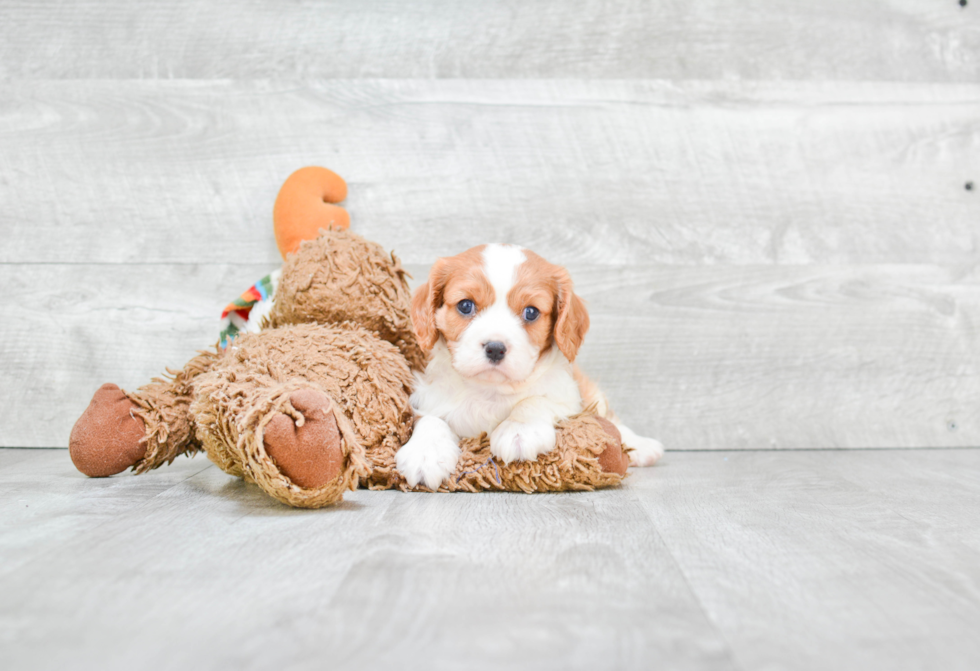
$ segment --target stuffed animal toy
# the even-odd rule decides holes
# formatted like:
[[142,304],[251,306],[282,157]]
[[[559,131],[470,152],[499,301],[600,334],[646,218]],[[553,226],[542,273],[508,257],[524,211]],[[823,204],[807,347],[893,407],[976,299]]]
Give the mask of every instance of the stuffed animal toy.
[[[194,357],[184,367],[129,393],[110,383],[100,387],[72,430],[69,443],[71,458],[79,471],[93,477],[110,476],[132,467],[137,475],[201,450],[224,471],[254,483],[276,499],[290,506],[316,508],[339,502],[345,490],[359,487],[409,489],[395,467],[395,452],[410,438],[414,415],[409,403],[414,371],[423,370],[426,361],[412,328],[406,274],[395,255],[347,230],[348,216],[336,204],[347,191],[342,179],[324,168],[305,168],[289,177],[280,192],[274,212],[276,237],[285,261],[276,282],[265,282],[266,292],[275,284],[271,310],[260,318],[261,330],[249,333],[256,314],[244,320],[245,307],[256,302],[247,295],[228,308],[241,313],[238,327],[225,332],[219,345]],[[522,492],[584,490],[617,485],[625,474],[629,457],[613,424],[586,412],[557,425],[557,447],[534,462],[497,463],[491,455],[487,436],[461,440],[462,455],[456,470],[438,491],[510,490]],[[303,241],[317,230],[320,237]]]

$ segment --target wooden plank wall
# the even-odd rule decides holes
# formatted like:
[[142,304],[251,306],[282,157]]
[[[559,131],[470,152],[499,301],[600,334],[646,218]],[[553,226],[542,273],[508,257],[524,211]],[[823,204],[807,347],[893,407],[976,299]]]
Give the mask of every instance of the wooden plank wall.
[[381,2],[339,3],[89,1],[85,3],[0,2],[0,352],[0,446],[65,447],[69,429],[101,381],[135,387],[214,341],[220,309],[277,262],[269,215],[278,184],[296,167],[325,164],[348,178],[354,229],[396,251],[421,279],[433,259],[491,239],[524,244],[569,267],[594,316],[581,363],[603,384],[628,424],[676,449],[959,446],[980,445],[980,5],[908,0],[701,2]]

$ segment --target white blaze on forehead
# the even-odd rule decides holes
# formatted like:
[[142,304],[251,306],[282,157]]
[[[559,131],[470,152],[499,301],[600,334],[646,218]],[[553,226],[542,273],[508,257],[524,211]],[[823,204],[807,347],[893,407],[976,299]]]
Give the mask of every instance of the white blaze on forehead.
[[482,252],[484,260],[484,269],[488,280],[492,286],[495,294],[495,304],[506,303],[508,293],[513,286],[517,268],[525,261],[526,257],[521,247],[507,244],[488,244]]
[[[508,295],[516,281],[518,268],[527,260],[523,249],[515,245],[489,244],[482,251],[482,270],[494,293],[494,301],[492,305],[481,307],[460,336],[451,346],[453,368],[465,377],[482,376],[480,381],[495,383],[522,383],[533,371],[539,355],[539,350],[529,339],[522,320],[508,305]],[[500,342],[507,348],[504,358],[496,362],[490,362],[484,347],[490,342]]]

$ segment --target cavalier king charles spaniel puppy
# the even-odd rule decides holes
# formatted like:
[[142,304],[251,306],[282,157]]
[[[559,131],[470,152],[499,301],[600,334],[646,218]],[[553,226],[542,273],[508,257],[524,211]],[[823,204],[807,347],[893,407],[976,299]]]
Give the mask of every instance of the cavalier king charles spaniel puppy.
[[421,483],[434,491],[454,470],[460,454],[459,437],[476,437],[488,432],[492,454],[501,461],[532,460],[555,447],[555,423],[590,406],[617,425],[634,466],[651,466],[664,452],[659,441],[638,436],[616,419],[603,393],[572,364],[590,324],[584,302],[575,294],[567,269],[550,263],[532,251],[513,245],[487,244],[435,262],[427,281],[414,292],[412,303],[412,320],[422,348],[431,354],[425,371],[417,375],[411,403],[417,415],[412,438],[396,452],[397,468],[411,486]]

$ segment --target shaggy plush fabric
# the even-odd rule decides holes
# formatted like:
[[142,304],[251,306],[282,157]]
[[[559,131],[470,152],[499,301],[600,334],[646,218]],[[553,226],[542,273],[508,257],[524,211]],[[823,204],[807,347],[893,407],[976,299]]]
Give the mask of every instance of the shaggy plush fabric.
[[[527,493],[598,489],[618,485],[624,474],[604,470],[599,458],[606,450],[612,437],[594,415],[584,414],[561,422],[556,427],[557,433],[556,448],[529,462],[514,462],[505,466],[499,466],[491,454],[488,435],[461,441],[462,456],[454,474],[440,487],[439,491],[465,491],[474,492],[487,490],[520,491]],[[613,447],[622,452],[621,444]]]
[[185,453],[194,454],[203,448],[196,438],[194,418],[189,410],[194,391],[194,383],[197,377],[210,369],[219,356],[216,352],[202,351],[178,371],[168,369],[165,378],[155,378],[148,384],[131,393],[125,394],[135,406],[131,412],[143,420],[146,432],[142,441],[146,448],[144,456],[132,468],[139,474],[170,463],[178,456]]
[[[405,358],[396,347],[350,322],[326,326],[311,324],[286,326],[256,334],[242,334],[208,372],[197,379],[195,400],[191,409],[197,420],[198,436],[212,460],[228,472],[256,482],[277,499],[301,507],[329,498],[372,478],[371,457],[377,453],[392,454],[410,437],[414,417],[408,401],[412,376]],[[314,492],[297,486],[280,473],[263,445],[263,429],[278,412],[288,415],[299,424],[304,418],[289,402],[290,393],[306,388],[322,391],[332,400],[347,463],[339,483],[329,484],[330,494]]]
[[315,240],[304,242],[297,253],[290,255],[285,262],[273,306],[262,330],[290,324],[309,323],[330,324],[350,321],[356,323],[399,348],[414,370],[423,370],[427,359],[419,347],[410,317],[410,294],[406,279],[407,274],[394,254],[385,252],[380,246],[348,231],[325,232]]

